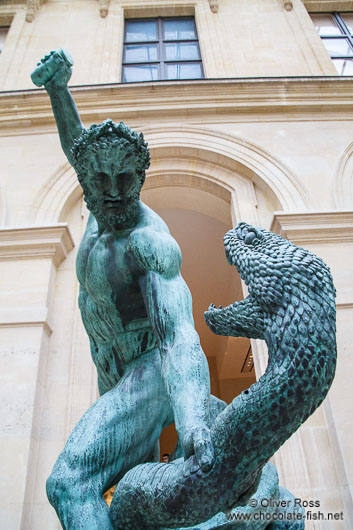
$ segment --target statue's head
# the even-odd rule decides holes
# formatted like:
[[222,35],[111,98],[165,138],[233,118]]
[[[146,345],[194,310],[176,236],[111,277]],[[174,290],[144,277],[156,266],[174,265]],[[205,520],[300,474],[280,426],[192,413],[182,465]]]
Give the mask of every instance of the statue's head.
[[150,159],[149,150],[142,134],[137,134],[121,122],[117,125],[109,119],[100,124],[92,124],[89,129],[83,131],[79,139],[75,141],[72,151],[74,161],[73,165],[76,171],[84,192],[84,197],[88,207],[102,227],[122,227],[127,224],[137,215],[139,195],[145,179],[145,171],[149,167]]

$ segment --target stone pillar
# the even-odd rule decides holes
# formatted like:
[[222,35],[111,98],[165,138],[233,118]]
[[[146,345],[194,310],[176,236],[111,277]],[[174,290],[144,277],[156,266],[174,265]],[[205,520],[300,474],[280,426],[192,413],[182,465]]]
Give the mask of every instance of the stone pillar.
[[24,507],[31,502],[31,483],[35,478],[39,457],[37,448],[41,430],[40,419],[46,388],[46,357],[49,339],[52,330],[50,319],[53,287],[55,283],[56,269],[65,258],[74,245],[67,223],[53,225],[22,228],[0,228],[1,293],[0,328],[0,369],[2,376],[0,392],[4,420],[1,425],[0,450],[2,465],[1,476],[7,479],[1,481],[0,492],[2,526],[8,530],[18,530],[25,527],[22,521]]
[[[276,456],[276,464],[281,463],[280,475],[284,476],[285,485],[296,494],[302,492],[302,485],[309,481],[307,489],[313,500],[319,500],[321,512],[344,512],[344,528],[353,528],[353,504],[352,500],[353,466],[351,451],[353,432],[353,419],[351,415],[353,359],[352,355],[353,337],[352,329],[353,313],[353,287],[352,274],[353,252],[353,211],[332,211],[330,212],[295,213],[275,212],[271,230],[318,255],[330,266],[337,292],[337,336],[338,358],[336,376],[328,395],[323,404],[307,421],[301,428],[280,450]],[[331,521],[319,521],[314,524],[308,524],[308,528],[328,529],[343,528],[343,524]],[[305,471],[303,478],[291,470],[301,469]]]

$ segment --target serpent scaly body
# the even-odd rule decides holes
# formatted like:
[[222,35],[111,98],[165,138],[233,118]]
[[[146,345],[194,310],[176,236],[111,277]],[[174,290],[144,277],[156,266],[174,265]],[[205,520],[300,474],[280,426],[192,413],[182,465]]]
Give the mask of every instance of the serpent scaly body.
[[256,483],[266,462],[315,410],[326,396],[334,376],[336,360],[334,287],[329,269],[320,258],[272,233],[241,222],[237,227],[226,234],[224,240],[228,262],[235,266],[250,290],[248,297],[225,308],[216,309],[212,304],[205,314],[206,323],[216,334],[248,337],[266,340],[269,353],[269,361],[265,374],[254,384],[237,397],[217,417],[211,429],[215,452],[215,463],[209,472],[205,473],[197,466],[195,457],[169,464],[143,464],[129,471],[119,483],[111,507],[111,518],[115,529],[134,530],[152,530],[191,526],[207,520],[219,512],[227,511],[241,502],[249,489]]

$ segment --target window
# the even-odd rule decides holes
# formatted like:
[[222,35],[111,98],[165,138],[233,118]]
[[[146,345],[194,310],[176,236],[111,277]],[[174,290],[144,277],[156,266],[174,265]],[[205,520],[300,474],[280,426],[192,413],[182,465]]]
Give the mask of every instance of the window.
[[9,26],[0,26],[0,54],[2,50],[4,45],[5,41],[9,28]]
[[144,19],[126,19],[125,26],[122,77],[122,82],[130,82],[175,79],[188,79],[203,78],[203,73],[200,52],[195,23],[193,17],[167,18],[158,18]]
[[343,12],[339,13],[335,12],[333,13],[311,13],[310,15],[317,30],[322,39],[323,43],[328,51],[339,75],[346,76],[353,75],[353,12]]

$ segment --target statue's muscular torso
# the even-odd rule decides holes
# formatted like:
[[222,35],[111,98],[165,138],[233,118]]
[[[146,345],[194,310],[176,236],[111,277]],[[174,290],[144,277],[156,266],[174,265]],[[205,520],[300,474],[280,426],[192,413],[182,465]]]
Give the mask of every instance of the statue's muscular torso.
[[104,393],[116,385],[129,362],[157,347],[157,340],[152,330],[139,284],[138,264],[134,262],[134,257],[127,250],[129,239],[136,230],[147,227],[157,232],[169,232],[167,227],[160,217],[140,202],[138,225],[131,230],[115,233],[105,231],[99,235],[97,222],[91,214],[80,246],[77,258],[77,274],[80,284],[79,305],[83,322],[90,339],[92,357],[97,369],[100,394]]

